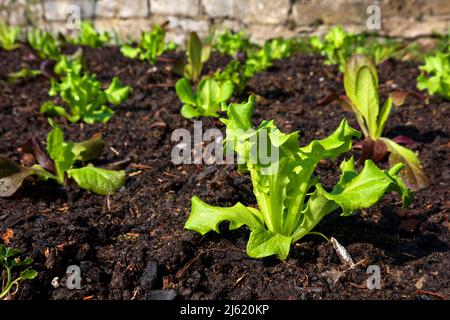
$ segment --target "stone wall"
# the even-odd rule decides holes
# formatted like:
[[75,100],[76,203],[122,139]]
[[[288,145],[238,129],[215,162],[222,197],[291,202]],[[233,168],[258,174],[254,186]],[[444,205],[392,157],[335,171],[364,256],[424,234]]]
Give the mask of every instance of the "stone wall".
[[142,30],[148,30],[152,24],[168,21],[168,37],[178,43],[183,42],[188,31],[196,31],[202,35],[206,35],[213,24],[217,30],[228,28],[236,30],[245,29],[256,42],[278,36],[288,37],[301,34],[322,34],[333,25],[342,24],[350,31],[368,31],[367,20],[372,14],[371,10],[368,14],[368,7],[375,4],[379,9],[381,20],[381,28],[378,32],[389,36],[413,37],[430,35],[434,32],[445,33],[450,29],[450,0],[382,0],[378,1],[350,0],[127,0],[0,0],[0,19],[7,20],[12,24],[26,26],[35,25],[54,32],[72,32],[79,13],[81,18],[92,20],[98,30],[115,30],[121,38],[137,38]]

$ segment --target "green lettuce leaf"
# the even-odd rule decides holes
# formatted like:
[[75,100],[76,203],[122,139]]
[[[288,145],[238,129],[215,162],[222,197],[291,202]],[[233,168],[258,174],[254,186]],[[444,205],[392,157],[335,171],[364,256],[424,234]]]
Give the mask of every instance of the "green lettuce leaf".
[[86,190],[91,191],[97,194],[102,195],[107,195],[113,193],[118,189],[124,185],[125,181],[125,171],[122,170],[120,171],[109,170],[98,168],[91,166],[87,166],[82,168],[68,170],[68,176],[76,181],[79,187]]

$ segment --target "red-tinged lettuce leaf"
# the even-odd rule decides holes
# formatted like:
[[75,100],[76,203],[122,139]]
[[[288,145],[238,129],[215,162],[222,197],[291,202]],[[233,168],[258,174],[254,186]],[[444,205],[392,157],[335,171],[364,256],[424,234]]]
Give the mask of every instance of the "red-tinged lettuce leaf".
[[8,197],[12,195],[19,189],[23,182],[25,178],[29,176],[34,174],[33,170],[29,168],[18,166],[6,159],[0,157],[0,197]]
[[387,138],[381,138],[385,143],[390,153],[389,161],[391,166],[401,162],[406,165],[400,172],[400,176],[405,183],[408,187],[415,191],[429,186],[429,179],[423,169],[419,159],[415,153],[411,150],[402,146],[391,140]]
[[414,144],[417,142],[411,138],[407,136],[401,135],[394,137],[392,140],[398,144],[405,146],[409,145]]
[[352,104],[352,103],[349,98],[345,95],[341,95],[340,97],[339,95],[339,103],[344,110],[350,112],[355,112],[355,108]]
[[406,99],[410,94],[409,92],[403,91],[394,91],[396,92],[392,92],[389,96],[394,104],[394,105],[399,106],[403,105]]
[[39,141],[36,137],[32,137],[22,148],[23,152],[27,152],[32,154],[40,166],[47,171],[54,173],[56,172],[55,166],[53,161],[46,152]]

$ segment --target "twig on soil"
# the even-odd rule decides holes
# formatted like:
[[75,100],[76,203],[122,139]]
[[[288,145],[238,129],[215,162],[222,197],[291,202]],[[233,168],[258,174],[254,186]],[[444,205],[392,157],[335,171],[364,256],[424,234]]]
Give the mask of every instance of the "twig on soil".
[[135,163],[129,165],[130,168],[141,169],[147,169],[149,170],[154,168],[148,165],[140,164],[133,164]]
[[142,170],[140,170],[127,174],[131,177],[136,176],[142,173]]
[[109,212],[111,212],[110,199],[110,194],[108,194],[106,200],[107,207]]
[[428,295],[436,297],[442,300],[449,300],[449,297],[445,295],[438,293],[430,291],[424,290],[417,290],[416,293],[416,295]]
[[348,252],[335,238],[331,237],[330,241],[335,249],[341,261],[341,262],[347,264],[352,270],[355,266],[355,264],[352,258]]
[[245,274],[238,278],[237,280],[233,285],[233,287],[236,287],[243,279],[247,277],[248,274],[246,272]]
[[174,178],[179,179],[180,177],[176,175],[172,174],[168,172],[163,172],[163,174]]
[[116,149],[111,146],[109,146],[110,150],[118,156],[121,154],[116,150]]
[[351,282],[349,282],[349,285],[355,288],[362,289],[367,289],[367,286],[366,285],[358,284]]

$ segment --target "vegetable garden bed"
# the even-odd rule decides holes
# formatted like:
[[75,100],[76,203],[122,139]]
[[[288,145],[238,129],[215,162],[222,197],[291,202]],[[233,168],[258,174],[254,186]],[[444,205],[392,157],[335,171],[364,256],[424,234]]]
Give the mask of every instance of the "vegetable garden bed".
[[[0,198],[0,226],[5,239],[8,228],[14,233],[7,239],[10,245],[20,249],[33,259],[33,268],[39,273],[35,280],[22,283],[16,299],[145,299],[162,298],[175,292],[180,299],[385,299],[445,298],[450,296],[450,238],[448,185],[450,181],[449,144],[450,103],[433,95],[428,103],[409,96],[404,105],[394,111],[384,131],[386,137],[407,136],[412,139],[409,148],[419,152],[424,169],[430,179],[430,187],[416,191],[410,207],[403,209],[398,195],[388,194],[376,205],[347,217],[332,213],[313,230],[338,239],[358,265],[350,270],[343,266],[331,244],[316,236],[307,236],[293,246],[287,259],[283,261],[273,257],[254,259],[246,254],[248,228],[230,231],[222,224],[220,234],[210,233],[203,235],[183,229],[191,209],[191,197],[196,196],[211,205],[227,207],[239,202],[247,206],[256,206],[249,175],[237,173],[237,165],[173,165],[170,155],[176,142],[171,141],[172,132],[181,127],[193,132],[194,123],[180,116],[181,104],[175,92],[175,84],[179,78],[170,62],[177,54],[165,53],[155,65],[124,57],[115,46],[96,48],[83,47],[83,55],[89,69],[106,87],[115,76],[133,89],[128,100],[118,107],[109,122],[89,125],[58,120],[68,140],[81,141],[100,131],[107,145],[100,159],[92,162],[97,166],[129,159],[125,187],[107,197],[87,192],[71,184],[66,187],[32,178],[28,179],[11,198]],[[245,102],[250,94],[256,97],[253,123],[258,124],[265,119],[273,119],[282,132],[300,131],[300,144],[305,145],[313,140],[325,138],[335,130],[344,116],[353,128],[358,128],[355,116],[343,110],[336,101],[320,105],[332,93],[344,94],[342,78],[335,66],[324,65],[323,58],[317,55],[296,54],[290,57],[274,61],[272,66],[251,78],[243,93],[233,95],[232,102]],[[0,154],[18,163],[22,160],[17,148],[33,136],[44,142],[50,128],[47,119],[38,110],[48,98],[49,80],[43,75],[0,85]],[[416,91],[416,79],[420,73],[417,62],[402,62],[389,59],[377,66],[380,82],[380,94],[383,99],[393,90]],[[29,47],[24,45],[13,51],[0,50],[0,74],[5,75],[22,67],[39,68],[41,60],[34,57]],[[79,265],[82,273],[82,290],[55,288],[50,284],[55,277],[64,277],[68,265]],[[322,160],[316,170],[325,189],[337,184],[341,157],[336,161]],[[365,285],[368,265],[380,265],[382,290],[369,290]],[[214,52],[202,72],[206,74],[226,66],[231,58]],[[225,133],[225,127],[218,119],[206,117],[202,119],[203,130],[219,127]],[[344,154],[347,158],[354,153],[356,160],[362,155],[358,148]],[[66,52],[74,52],[76,47],[66,47]]]

